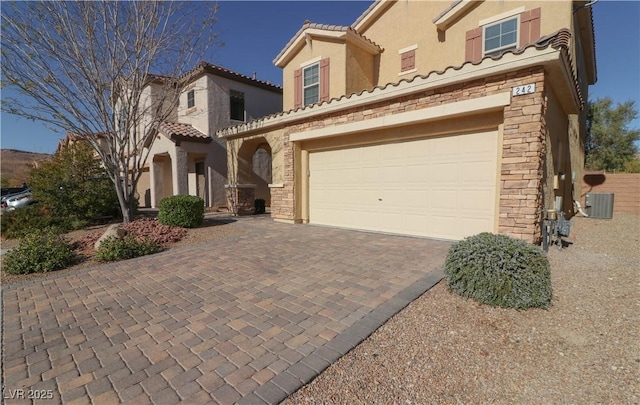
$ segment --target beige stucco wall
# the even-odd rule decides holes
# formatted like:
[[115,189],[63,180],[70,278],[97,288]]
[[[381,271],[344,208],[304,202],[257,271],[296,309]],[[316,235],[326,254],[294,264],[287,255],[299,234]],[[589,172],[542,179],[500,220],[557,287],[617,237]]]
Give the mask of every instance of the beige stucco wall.
[[[377,75],[379,55],[375,56],[358,46],[350,43],[346,45],[346,52],[345,59],[346,63],[345,74],[345,86],[344,94],[348,94],[360,92],[364,89],[368,89],[373,88],[377,80]],[[340,97],[339,93],[333,97]]]
[[[450,66],[461,66],[465,60],[465,50],[466,32],[480,26],[481,21],[512,12],[518,15],[522,8],[526,11],[541,7],[541,36],[549,35],[563,28],[573,28],[572,1],[484,1],[468,10],[464,16],[451,23],[444,31],[439,31],[432,20],[449,6],[450,2],[410,0],[395,1],[376,19],[372,19],[370,24],[360,28],[359,33],[383,48],[383,52],[376,58],[354,46],[327,39],[313,39],[310,47],[307,43],[283,68],[283,109],[288,110],[294,108],[294,71],[300,68],[300,64],[318,57],[331,57],[331,90],[330,97],[337,97],[370,88],[374,86],[397,82],[404,78],[411,78],[418,74],[425,75],[433,71],[441,71]],[[416,46],[416,70],[405,74],[400,74],[400,49]]]
[[[568,132],[569,122],[568,115],[564,113],[556,95],[551,87],[547,86],[546,98],[547,102],[545,115],[546,127],[546,146],[545,163],[544,198],[544,210],[562,210],[568,217],[573,215],[572,192],[572,172],[574,168],[572,163]],[[556,208],[555,197],[562,197],[562,206]]]
[[384,48],[380,61],[379,85],[394,82],[408,75],[400,76],[400,57],[397,51],[416,44],[416,71],[408,76],[442,70],[449,66],[458,66],[465,62],[465,36],[467,31],[480,27],[479,23],[483,20],[524,7],[525,11],[542,7],[541,20],[541,36],[548,35],[562,28],[570,28],[572,23],[571,10],[571,1],[485,1],[471,9],[465,16],[452,24],[444,32],[439,33],[432,20],[449,6],[451,2],[409,1],[397,1],[370,26],[361,31],[362,34]]
[[324,39],[317,39],[313,38],[311,47],[305,45],[288,63],[283,69],[283,110],[294,109],[294,72],[308,62],[320,58],[330,58],[330,97],[338,97],[345,93],[346,83],[345,73],[346,59],[346,45],[341,42]]

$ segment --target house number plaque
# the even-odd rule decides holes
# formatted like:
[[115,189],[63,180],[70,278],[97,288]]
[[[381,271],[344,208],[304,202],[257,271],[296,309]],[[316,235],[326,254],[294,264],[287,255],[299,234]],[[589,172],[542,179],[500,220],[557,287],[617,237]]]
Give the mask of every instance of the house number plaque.
[[512,95],[515,96],[530,94],[535,92],[535,83],[531,84],[530,84],[518,86],[512,88]]

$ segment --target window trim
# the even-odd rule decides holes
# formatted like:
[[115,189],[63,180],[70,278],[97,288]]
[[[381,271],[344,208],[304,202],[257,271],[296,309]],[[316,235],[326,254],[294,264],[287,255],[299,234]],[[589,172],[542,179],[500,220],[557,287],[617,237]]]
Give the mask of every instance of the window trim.
[[[302,68],[301,77],[302,82],[301,87],[302,94],[301,95],[302,106],[312,105],[320,102],[320,83],[321,79],[320,68],[320,61],[312,63]],[[317,66],[317,81],[313,84],[309,85],[305,85],[305,71],[312,68]],[[317,87],[317,96],[315,101],[308,103],[306,102],[305,91],[309,88],[313,87]]]
[[[494,53],[500,53],[507,50],[512,49],[517,49],[519,45],[520,41],[521,30],[520,23],[521,14],[517,14],[483,25],[482,28],[482,35],[481,39],[482,43],[482,53],[483,57],[488,56]],[[491,27],[502,24],[511,20],[515,20],[516,28],[516,37],[514,42],[507,45],[492,49],[489,51],[487,51],[485,46],[487,37],[486,30]]]
[[187,92],[187,109],[194,108],[195,106],[195,91],[196,90],[192,89]]

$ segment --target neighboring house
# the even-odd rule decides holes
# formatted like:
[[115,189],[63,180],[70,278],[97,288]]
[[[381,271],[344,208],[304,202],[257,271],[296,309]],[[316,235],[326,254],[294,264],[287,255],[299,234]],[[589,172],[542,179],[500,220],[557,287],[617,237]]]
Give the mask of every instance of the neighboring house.
[[350,27],[305,23],[273,62],[283,70],[283,112],[222,130],[217,135],[228,140],[230,189],[235,203],[246,213],[253,207],[254,187],[251,178],[251,156],[257,145],[268,144],[272,154],[271,216],[280,221],[310,223],[455,240],[484,231],[507,234],[532,242],[540,241],[542,217],[557,209],[573,216],[573,199],[580,197],[588,86],[596,81],[595,46],[591,8],[583,1],[456,1],[448,5],[439,1],[375,1]]
[[[171,121],[159,124],[157,136],[151,147],[146,166],[137,187],[140,205],[144,207],[157,207],[163,197],[181,194],[197,195],[204,199],[206,207],[227,207],[225,186],[227,174],[226,141],[213,135],[219,129],[281,111],[282,101],[282,89],[278,86],[246,76],[206,62],[201,63],[178,79],[183,88],[179,104]],[[270,180],[270,155],[265,152],[260,152],[255,164],[263,170],[252,171],[252,183],[257,184],[256,195],[268,199],[269,195],[267,185]],[[152,84],[149,90],[153,93]],[[150,93],[149,99],[154,99]]]
[[[152,122],[152,117],[143,113],[139,123],[138,133],[145,134],[153,127],[155,138],[151,148],[140,149],[130,146],[141,156],[149,154],[136,188],[140,207],[156,207],[163,198],[175,195],[197,195],[205,201],[205,207],[227,207],[226,189],[227,165],[226,140],[215,137],[215,132],[219,129],[281,111],[282,101],[282,88],[278,86],[246,76],[207,62],[201,62],[195,68],[176,79],[154,75],[145,88],[139,106],[140,111],[153,111],[157,100],[166,98],[161,95],[166,80],[177,83],[182,89],[178,106],[170,111],[170,120],[156,125]],[[262,149],[256,152],[254,167],[250,176],[256,186],[255,195],[269,202],[268,184],[271,177],[270,154]],[[85,137],[69,132],[66,138],[59,141],[58,150]],[[108,136],[97,134],[104,144],[103,149],[107,149]],[[115,108],[124,110],[119,103]]]

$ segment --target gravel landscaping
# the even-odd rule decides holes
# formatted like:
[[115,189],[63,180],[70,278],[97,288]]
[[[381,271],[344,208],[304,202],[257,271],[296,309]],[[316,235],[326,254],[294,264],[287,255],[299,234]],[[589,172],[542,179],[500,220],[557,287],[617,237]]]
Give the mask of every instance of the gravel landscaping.
[[521,403],[607,403],[624,404],[640,402],[640,316],[640,216],[620,213],[610,220],[577,217],[573,219],[572,236],[566,240],[574,243],[560,251],[552,247],[549,252],[554,296],[551,308],[520,311],[488,307],[454,295],[442,281],[394,317],[362,343],[289,398],[285,404],[332,404]]

